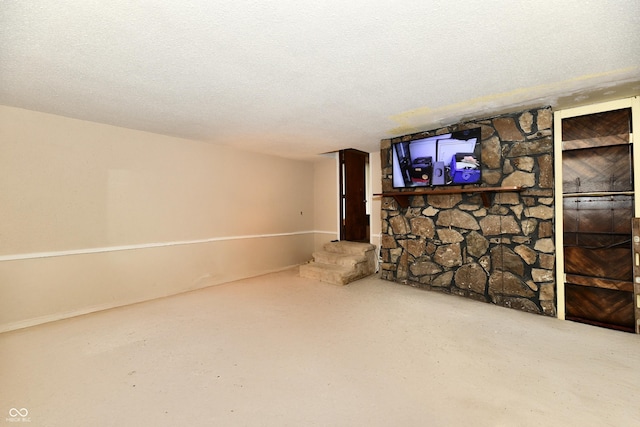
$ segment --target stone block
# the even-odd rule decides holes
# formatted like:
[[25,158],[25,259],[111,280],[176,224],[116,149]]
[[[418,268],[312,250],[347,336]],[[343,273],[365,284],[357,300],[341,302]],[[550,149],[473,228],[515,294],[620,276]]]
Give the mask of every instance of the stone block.
[[436,223],[438,226],[449,227],[454,227],[471,230],[476,230],[481,229],[477,221],[473,216],[468,213],[456,209],[442,211],[439,215]]
[[442,268],[434,262],[430,261],[418,261],[411,264],[410,269],[412,276],[416,277],[420,277],[426,275],[431,275],[436,274],[442,272]]
[[502,178],[502,174],[500,170],[483,170],[482,173],[482,179],[484,183],[491,185],[495,185],[499,183]]
[[538,218],[539,219],[552,219],[554,216],[554,209],[549,206],[540,205],[527,208],[524,212],[526,217]]
[[529,111],[525,111],[520,115],[519,120],[520,127],[524,132],[528,134],[532,132],[533,128],[534,117],[532,113]]
[[430,239],[434,237],[435,233],[434,223],[432,219],[428,217],[418,217],[410,219],[410,229],[412,234]]
[[423,216],[432,217],[436,215],[439,211],[439,209],[436,209],[431,206],[429,206],[421,211]]
[[505,186],[531,187],[534,187],[536,183],[535,180],[535,175],[534,173],[522,171],[519,170],[512,173],[502,180],[502,185]]
[[489,277],[489,295],[506,295],[513,296],[532,297],[536,294],[526,285],[521,278],[510,272],[506,271],[496,271]]
[[521,230],[516,219],[512,216],[490,215],[480,220],[480,226],[484,236],[489,236],[505,234],[520,234]]
[[502,159],[502,154],[501,150],[500,141],[497,137],[493,137],[482,141],[481,156],[483,165],[490,169],[499,169],[501,165]]
[[553,160],[551,154],[546,154],[538,157],[537,162],[538,160],[539,175],[538,184],[540,188],[554,188]]
[[550,130],[553,122],[553,114],[550,108],[541,109],[537,110],[537,131],[547,130],[546,129]]
[[521,221],[522,231],[522,232],[525,236],[529,236],[530,235],[534,232],[539,222],[535,219],[526,219]]
[[416,240],[408,240],[406,246],[408,253],[415,258],[421,257],[426,251],[426,240],[421,238]]
[[493,119],[493,125],[499,135],[501,141],[523,141],[524,137],[522,133],[518,128],[513,117],[500,117]]
[[539,283],[548,282],[552,282],[554,279],[554,273],[550,270],[541,269],[537,268],[533,268],[532,271],[532,277],[535,282]]
[[554,301],[555,299],[555,284],[553,283],[548,283],[544,284],[541,284],[540,287],[540,297],[539,297],[541,301]]
[[553,149],[552,137],[546,137],[536,140],[531,140],[523,142],[515,142],[511,147],[506,155],[509,158],[552,153]]
[[438,287],[450,287],[454,276],[454,272],[452,271],[447,271],[433,278],[431,282],[431,286]]
[[434,261],[443,266],[449,268],[462,265],[462,260],[460,244],[456,243],[454,244],[444,245],[437,247],[436,251],[433,257]]
[[487,275],[483,268],[478,263],[472,263],[470,264],[466,264],[459,268],[457,270],[455,274],[455,284],[458,288],[465,289],[478,293],[484,294],[487,281]]
[[392,229],[394,235],[404,235],[409,233],[409,226],[408,222],[404,216],[399,215],[389,219],[389,223]]
[[489,246],[489,242],[486,238],[476,231],[471,231],[466,237],[466,241],[467,253],[472,256],[478,258],[484,255],[487,251]]
[[509,248],[503,245],[499,245],[491,249],[490,251],[492,263],[494,270],[509,271],[521,277],[524,275],[524,263],[521,257]]
[[528,172],[532,172],[535,163],[533,158],[528,156],[523,156],[525,157],[518,157],[511,159],[512,163],[517,169]]
[[446,228],[442,228],[437,230],[438,237],[444,244],[451,243],[458,243],[463,241],[464,237],[457,231],[452,229]]
[[538,237],[541,238],[551,237],[553,234],[553,223],[550,221],[542,221],[539,223],[538,230]]
[[519,245],[513,250],[529,265],[533,265],[536,261],[538,256],[537,252],[527,246],[523,245]]
[[462,200],[462,196],[459,194],[455,194],[433,195],[427,195],[428,204],[436,208],[444,209],[448,209],[452,208],[456,205]]
[[555,266],[555,257],[554,255],[546,254],[539,254],[539,266],[544,269],[551,270],[553,270]]
[[537,241],[534,247],[535,250],[540,252],[549,253],[554,253],[555,251],[555,245],[553,240],[549,238],[544,238],[546,239],[541,239]]

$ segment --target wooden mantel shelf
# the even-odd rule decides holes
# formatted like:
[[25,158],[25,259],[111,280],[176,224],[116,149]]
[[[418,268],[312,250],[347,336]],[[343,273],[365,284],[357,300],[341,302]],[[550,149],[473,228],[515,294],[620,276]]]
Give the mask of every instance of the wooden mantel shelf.
[[374,196],[393,197],[402,208],[407,208],[409,205],[409,196],[440,195],[451,194],[474,193],[480,193],[485,207],[489,207],[490,203],[488,193],[510,192],[519,191],[523,188],[519,186],[509,186],[505,187],[483,187],[461,188],[447,188],[413,191],[403,191],[389,192],[374,194]]

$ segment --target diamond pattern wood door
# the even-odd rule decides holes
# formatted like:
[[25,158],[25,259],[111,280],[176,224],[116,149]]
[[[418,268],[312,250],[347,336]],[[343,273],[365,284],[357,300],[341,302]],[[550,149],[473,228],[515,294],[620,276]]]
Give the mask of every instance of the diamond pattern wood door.
[[562,125],[563,155],[562,162],[563,184],[563,211],[565,290],[565,307],[567,319],[628,331],[634,331],[633,278],[633,262],[631,238],[634,201],[633,184],[633,160],[631,147],[629,143],[630,125],[630,108],[609,112],[564,119]]

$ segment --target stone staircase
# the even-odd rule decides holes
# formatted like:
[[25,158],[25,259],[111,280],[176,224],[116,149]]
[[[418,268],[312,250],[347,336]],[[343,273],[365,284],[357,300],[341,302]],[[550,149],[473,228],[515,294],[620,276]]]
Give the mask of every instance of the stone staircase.
[[345,241],[328,242],[323,246],[323,250],[318,252],[313,252],[313,260],[309,263],[300,266],[300,276],[318,280],[336,285],[344,285],[375,273],[376,269],[375,256],[375,246],[371,244]]

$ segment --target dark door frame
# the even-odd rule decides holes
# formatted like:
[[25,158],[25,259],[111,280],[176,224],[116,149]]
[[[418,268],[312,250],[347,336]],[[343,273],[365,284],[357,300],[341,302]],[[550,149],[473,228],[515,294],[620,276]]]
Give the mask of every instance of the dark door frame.
[[368,193],[366,172],[369,161],[369,153],[354,149],[339,150],[339,208],[340,240],[370,242],[370,221],[367,212],[367,205]]

